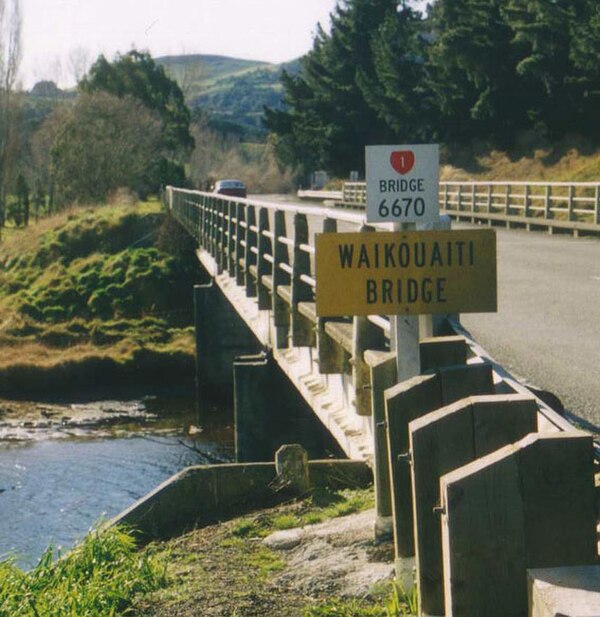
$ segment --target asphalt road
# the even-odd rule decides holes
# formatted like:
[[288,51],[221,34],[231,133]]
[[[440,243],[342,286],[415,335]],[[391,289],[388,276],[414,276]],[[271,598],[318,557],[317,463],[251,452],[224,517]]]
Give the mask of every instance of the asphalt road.
[[463,315],[461,321],[479,343],[501,364],[516,376],[524,377],[531,383],[556,394],[570,413],[600,427],[600,238],[574,238],[564,235],[551,236],[545,233],[498,229],[498,312],[494,314]]
[[[600,238],[574,238],[570,236],[496,228],[498,243],[498,312],[494,314],[463,314],[460,321],[488,353],[514,375],[555,394],[560,398],[568,412],[600,429]],[[293,197],[269,196],[270,201],[298,202]]]

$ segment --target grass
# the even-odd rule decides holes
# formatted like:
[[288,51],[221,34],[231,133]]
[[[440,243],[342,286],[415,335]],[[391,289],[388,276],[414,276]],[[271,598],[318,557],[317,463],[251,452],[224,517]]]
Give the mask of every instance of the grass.
[[67,374],[75,365],[92,380],[91,371],[104,364],[110,364],[110,378],[127,381],[136,371],[140,362],[159,376],[163,367],[166,381],[175,374],[192,374],[194,344],[193,340],[191,290],[198,271],[192,256],[192,240],[162,212],[158,201],[134,205],[126,204],[74,209],[33,225],[25,230],[11,230],[0,246],[0,390],[17,392],[26,381],[36,391],[52,386],[64,388]]
[[374,507],[374,497],[372,489],[364,489],[332,491],[323,489],[315,491],[295,509],[281,513],[253,515],[236,519],[232,526],[231,532],[233,536],[244,538],[262,538],[274,531],[290,529],[307,525],[320,523],[330,519],[355,513]]
[[477,142],[464,146],[444,146],[441,152],[442,165],[440,169],[441,180],[493,180],[564,181],[597,181],[600,171],[600,152],[582,137],[568,136],[559,141],[548,141],[533,132],[522,132],[508,151],[494,148],[484,142]]
[[[302,500],[262,511],[198,530],[167,542],[154,545],[149,549],[161,560],[168,560],[168,582],[165,587],[139,598],[134,607],[135,617],[192,617],[201,613],[205,617],[280,615],[288,617],[401,617],[416,613],[416,597],[405,593],[391,582],[381,583],[374,587],[367,597],[352,598],[336,596],[335,590],[317,588],[310,593],[287,582],[288,553],[273,550],[263,544],[263,538],[274,531],[325,520],[373,507],[373,490],[338,490],[321,490]],[[372,559],[382,560],[380,553]],[[392,558],[388,551],[386,558]]]
[[93,532],[69,554],[55,561],[56,556],[52,548],[46,551],[35,568],[25,573],[9,561],[0,563],[0,617],[109,617],[125,614],[136,596],[158,590],[166,584],[166,561],[137,550],[134,535],[122,529],[112,528],[99,532]]

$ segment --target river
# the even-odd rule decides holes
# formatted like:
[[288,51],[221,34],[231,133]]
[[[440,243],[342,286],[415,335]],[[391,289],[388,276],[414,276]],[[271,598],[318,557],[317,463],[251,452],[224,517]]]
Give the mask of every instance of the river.
[[[111,518],[173,474],[190,465],[232,460],[232,432],[230,426],[214,420],[196,427],[193,398],[179,397],[152,397],[123,401],[89,401],[84,404],[53,406],[36,405],[44,416],[61,415],[57,422],[36,423],[30,419],[0,425],[0,558],[14,556],[19,566],[32,567],[49,544],[66,551],[93,526],[103,519]],[[64,409],[70,414],[65,422]]]

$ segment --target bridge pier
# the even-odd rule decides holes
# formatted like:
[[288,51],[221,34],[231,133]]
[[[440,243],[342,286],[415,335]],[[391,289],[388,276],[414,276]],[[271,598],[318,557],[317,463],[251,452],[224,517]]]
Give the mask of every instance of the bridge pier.
[[237,462],[262,462],[272,460],[277,450],[284,444],[293,443],[303,446],[311,458],[322,458],[327,455],[333,455],[338,458],[344,457],[343,451],[316,417],[302,396],[293,388],[288,379],[270,353],[263,353],[256,355],[238,357],[233,364],[235,431],[235,453]]
[[196,395],[197,409],[200,417],[204,399],[208,396],[230,399],[233,386],[233,364],[236,357],[260,352],[261,344],[241,318],[233,306],[229,303],[212,279],[207,283],[194,286],[194,299],[196,354]]

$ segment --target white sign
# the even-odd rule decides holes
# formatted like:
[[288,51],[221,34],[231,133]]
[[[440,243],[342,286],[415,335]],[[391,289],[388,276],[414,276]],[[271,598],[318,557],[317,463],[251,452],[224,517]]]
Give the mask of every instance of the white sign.
[[367,222],[418,223],[432,223],[438,220],[439,216],[438,192],[439,188],[439,146],[437,144],[425,145],[366,146]]

